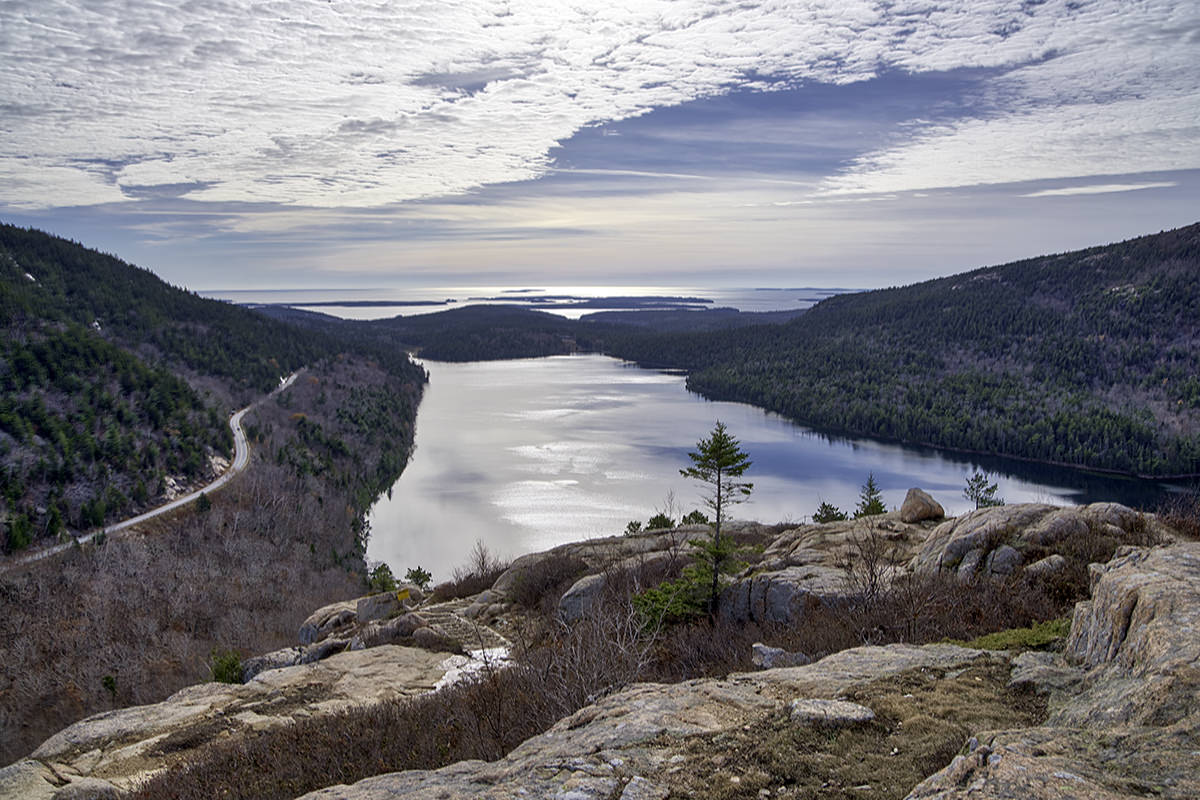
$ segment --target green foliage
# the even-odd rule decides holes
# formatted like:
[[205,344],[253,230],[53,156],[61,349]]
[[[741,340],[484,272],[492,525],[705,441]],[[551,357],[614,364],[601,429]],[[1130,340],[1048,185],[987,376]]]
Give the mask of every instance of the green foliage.
[[[231,454],[233,440],[226,421],[230,411],[194,390],[179,372],[222,384],[239,403],[277,386],[279,378],[301,366],[356,353],[366,355],[392,375],[419,386],[427,376],[400,350],[371,340],[352,325],[329,331],[303,330],[229,303],[205,299],[166,284],[148,271],[66,240],[0,223],[0,440],[12,448],[0,473],[0,519],[57,503],[60,523],[94,528],[155,503],[164,488],[163,475],[204,478],[210,454]],[[374,425],[381,416],[395,415],[387,433],[413,420],[417,391],[349,399],[340,410],[354,430]],[[365,470],[373,490],[387,474],[394,481],[408,454],[396,436],[384,441],[397,445]],[[337,449],[337,437],[315,430],[313,448]],[[32,536],[54,536],[53,525],[37,521]],[[301,461],[313,471],[324,466],[319,457]]]
[[660,512],[650,518],[645,527],[648,530],[675,528],[675,521],[664,513]]
[[107,674],[102,677],[102,688],[109,693],[111,702],[116,702],[117,686],[115,675]]
[[368,590],[371,594],[395,591],[397,584],[392,571],[387,564],[381,562],[368,572]]
[[204,513],[208,511],[212,508],[212,503],[206,492],[201,492],[195,501],[194,504],[197,513]]
[[1200,440],[1195,413],[1200,406],[1200,314],[1200,224],[1122,243],[991,267],[899,288],[841,295],[822,301],[791,322],[707,333],[667,334],[644,332],[608,337],[605,352],[643,364],[689,370],[688,388],[710,399],[747,402],[821,429],[923,444],[1152,475],[1200,473]]
[[427,589],[432,577],[432,573],[419,566],[407,570],[405,577],[406,582],[412,583],[424,591]]
[[624,533],[627,535],[633,535],[642,531],[642,523],[636,520],[632,520],[627,523]]
[[848,519],[848,515],[837,507],[827,502],[822,501],[813,515],[813,521],[816,523],[824,523],[836,521],[843,521]]
[[975,509],[1004,505],[1004,500],[996,497],[998,483],[987,483],[987,475],[977,470],[973,475],[968,478],[963,493],[965,498],[975,503]]
[[633,596],[632,601],[643,629],[654,629],[663,625],[691,621],[704,615],[708,606],[711,580],[711,570],[702,564],[694,564],[684,568],[680,578],[663,582]]
[[886,513],[886,507],[883,502],[881,493],[874,479],[872,472],[861,490],[859,503],[853,515],[855,519]]
[[697,442],[697,450],[687,453],[693,465],[680,470],[681,475],[706,484],[705,502],[715,513],[715,537],[719,535],[727,505],[746,501],[752,490],[753,484],[739,479],[752,464],[747,454],[741,450],[739,441],[729,434],[724,424],[718,420],[709,436]]
[[953,642],[971,648],[990,650],[1003,650],[1016,651],[1054,649],[1061,646],[1069,634],[1072,621],[1068,616],[1036,623],[1029,627],[1008,629],[984,635],[968,642]]
[[702,524],[708,524],[709,522],[707,515],[697,509],[690,512],[681,519],[681,524],[685,525]]
[[242,683],[242,670],[239,653],[231,649],[227,650],[213,649],[210,655],[210,680],[217,682],[236,684]]
[[723,423],[718,420],[709,436],[699,441],[696,450],[688,453],[692,466],[680,470],[681,475],[703,482],[706,486],[705,503],[713,510],[715,519],[711,542],[703,543],[692,542],[699,548],[700,558],[710,573],[709,612],[715,613],[719,591],[719,573],[724,562],[728,557],[731,546],[722,535],[721,529],[728,504],[746,501],[752,490],[754,484],[740,479],[752,464],[747,454],[740,449],[740,442],[728,432]]
[[5,552],[14,552],[26,548],[32,539],[33,526],[26,514],[22,513],[11,516],[7,523],[7,532],[5,546]]

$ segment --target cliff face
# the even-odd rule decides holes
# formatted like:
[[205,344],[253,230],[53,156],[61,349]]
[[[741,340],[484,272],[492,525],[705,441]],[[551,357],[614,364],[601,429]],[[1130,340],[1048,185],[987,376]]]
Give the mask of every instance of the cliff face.
[[[791,797],[1030,798],[1199,797],[1200,788],[1200,542],[1124,548],[1110,562],[1091,566],[1091,599],[1077,605],[1065,652],[1012,654],[939,644],[852,648],[806,665],[669,684],[637,684],[588,705],[494,762],[462,761],[440,769],[393,773],[304,795],[308,798],[542,798]],[[309,664],[264,670],[243,686],[207,684],[183,691],[164,703],[100,714],[60,732],[27,759],[0,771],[0,797],[58,798],[110,796],[210,740],[389,697],[428,691],[452,665],[440,654],[394,644],[368,645]],[[959,572],[968,553],[981,571],[1008,547],[1033,565],[1053,556],[1053,544],[1071,537],[1157,525],[1113,505],[1070,510],[1016,505],[925,526],[880,517],[872,524],[900,544],[911,568]],[[851,522],[769,533],[761,561],[733,584],[752,586],[756,575],[798,575],[795,592],[817,594],[800,573],[830,569],[854,531]],[[568,546],[595,570],[676,547],[676,536],[654,534]],[[482,621],[505,608],[505,589],[538,559],[531,555],[484,597],[437,613]],[[349,628],[328,633],[352,643],[379,622],[365,619],[377,601],[356,606],[364,621],[352,620],[349,606],[323,610]],[[448,621],[429,623],[449,634]],[[789,600],[779,609],[803,609]]]

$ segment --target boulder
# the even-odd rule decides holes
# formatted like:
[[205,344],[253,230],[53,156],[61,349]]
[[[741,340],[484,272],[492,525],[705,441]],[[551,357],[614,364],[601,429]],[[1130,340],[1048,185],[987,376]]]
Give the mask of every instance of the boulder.
[[984,564],[984,571],[993,576],[1005,576],[1013,574],[1023,563],[1023,557],[1016,549],[1008,545],[1003,545],[992,550],[989,554]]
[[980,549],[984,554],[1005,543],[1018,532],[1032,526],[1054,510],[1053,506],[1038,504],[1017,504],[975,510],[957,518],[948,520],[937,526],[925,541],[911,563],[911,568],[917,573],[930,573],[942,570],[957,571],[967,554]]
[[347,650],[350,644],[350,639],[338,638],[328,638],[320,641],[304,648],[299,660],[299,664],[311,664]]
[[1053,510],[1042,519],[1019,534],[1017,541],[1023,545],[1051,547],[1071,538],[1088,534],[1088,524],[1084,517],[1078,510],[1071,508]]
[[810,609],[830,602],[846,593],[846,580],[844,571],[833,567],[816,565],[800,567],[788,567],[782,570],[758,573],[742,578],[721,593],[718,606],[720,617],[732,621],[746,621],[792,623],[801,621]]
[[417,647],[436,652],[444,652],[451,648],[452,643],[430,627],[419,627],[412,633],[412,644]]
[[1065,557],[1059,554],[1052,554],[1025,567],[1024,573],[1028,578],[1044,579],[1062,572],[1067,568],[1068,563]]
[[394,592],[385,592],[364,597],[357,600],[356,605],[356,621],[361,625],[376,620],[384,619],[401,613],[405,608]]
[[980,509],[937,525],[909,564],[913,571],[926,574],[941,571],[954,572],[963,578],[981,570],[986,574],[1003,575],[1012,574],[1031,552],[1043,557],[1057,548],[1064,548],[1069,541],[1080,536],[1104,535],[1120,541],[1144,542],[1170,539],[1169,531],[1155,519],[1116,503],[1099,503],[1079,508],[1061,508],[1040,504],[1020,504]]
[[494,590],[485,590],[474,597],[469,605],[460,612],[463,617],[470,619],[486,618],[490,609],[498,605],[503,600],[504,595]]
[[926,492],[918,488],[909,488],[900,510],[900,520],[906,523],[915,523],[931,519],[942,519],[945,515],[943,507]]
[[265,670],[274,669],[300,664],[305,651],[304,647],[288,647],[241,661],[242,671],[242,683],[247,682]]
[[27,800],[52,800],[58,786],[57,777],[44,765],[35,760],[26,758],[0,769],[0,797]]
[[349,646],[351,650],[358,650],[388,644],[401,644],[401,640],[411,637],[418,628],[425,627],[427,623],[416,614],[410,612],[387,620],[368,622],[351,640]]
[[311,644],[325,637],[342,626],[350,624],[355,620],[357,611],[357,602],[352,600],[331,604],[323,607],[312,613],[300,627],[298,637],[301,644]]
[[875,719],[875,712],[864,706],[846,700],[797,698],[791,702],[789,710],[791,721],[804,724],[817,724],[838,727],[869,722]]
[[787,667],[802,666],[812,661],[808,656],[800,652],[790,652],[782,648],[768,646],[759,642],[752,644],[751,660],[755,666],[765,669],[770,669],[780,667]]
[[95,778],[81,778],[72,781],[57,791],[54,795],[54,800],[118,800],[125,795],[118,787],[107,781]]
[[984,559],[985,550],[981,547],[970,550],[963,556],[955,572],[957,576],[960,580],[966,580],[975,575]]
[[607,584],[605,576],[600,574],[586,575],[574,583],[560,599],[558,609],[559,618],[569,624],[573,623],[583,618],[601,595]]

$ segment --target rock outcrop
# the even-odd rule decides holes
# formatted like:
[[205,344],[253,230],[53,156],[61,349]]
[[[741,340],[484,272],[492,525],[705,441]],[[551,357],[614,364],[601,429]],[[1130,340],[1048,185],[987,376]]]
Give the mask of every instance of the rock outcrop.
[[1013,680],[1050,693],[1052,712],[1043,727],[979,734],[968,751],[914,789],[911,800],[972,798],[982,800],[1016,800],[1020,798],[1105,798],[1148,796],[1180,799],[1200,797],[1200,542],[1163,547],[1129,549],[1104,565],[1092,564],[1092,599],[1077,604],[1065,655],[1033,654],[1019,663]]
[[[908,565],[916,573],[952,572],[965,579],[977,575],[1009,575],[1026,563],[1042,560],[1079,543],[1071,541],[1087,537],[1105,537],[1118,542],[1138,541],[1146,543],[1171,540],[1170,532],[1151,515],[1145,515],[1116,503],[1098,503],[1078,508],[1062,508],[1041,504],[1019,504],[979,509],[943,523],[935,528]],[[1056,562],[1049,562],[1038,569],[1053,569]]]
[[923,647],[866,647],[840,653],[812,665],[730,676],[727,680],[696,680],[673,684],[643,684],[618,692],[560,721],[544,734],[531,738],[498,762],[463,761],[438,770],[409,771],[370,778],[349,786],[335,786],[303,796],[307,800],[433,800],[446,797],[551,799],[556,798],[666,798],[680,774],[689,768],[688,759],[678,751],[677,739],[739,730],[772,714],[789,715],[795,709],[794,725],[860,724],[870,716],[870,709],[834,700],[855,687],[910,670],[950,670],[964,668],[987,655],[981,651],[942,645]]
[[[464,761],[440,769],[394,773],[311,793],[304,798],[431,800],[446,797],[511,798],[665,798],[740,778],[724,752],[734,740],[746,749],[781,731],[812,728],[817,742],[847,731],[885,743],[901,740],[896,703],[917,703],[924,690],[958,702],[981,681],[993,681],[997,697],[1035,707],[1026,717],[993,717],[938,752],[945,767],[921,780],[928,767],[903,784],[910,800],[1037,800],[1147,796],[1179,799],[1200,797],[1200,542],[1153,547],[1123,547],[1109,563],[1091,565],[1091,599],[1077,604],[1064,653],[996,653],[944,644],[853,648],[807,664],[805,655],[755,646],[760,671],[672,684],[639,684],[600,698],[494,762]],[[388,643],[430,640],[461,625],[477,636],[483,628],[461,612],[507,605],[520,581],[546,563],[531,556],[485,597],[410,610],[389,599],[334,604],[312,615],[301,630],[301,645],[263,657],[262,669],[244,685],[204,684],[181,691],[162,703],[95,715],[49,738],[32,756],[0,771],[0,795],[42,800],[116,796],[138,779],[173,764],[209,740],[433,688],[453,665],[443,654]],[[897,512],[865,520],[801,526],[778,533],[746,528],[743,535],[764,537],[763,553],[722,596],[731,618],[800,622],[811,604],[826,602],[846,590],[841,561],[856,554],[865,534],[887,545],[889,570],[977,571],[1000,576],[1016,570],[1049,575],[1067,568],[1066,550],[1076,536],[1169,541],[1158,521],[1113,503],[1066,509],[1030,504],[979,510],[947,522],[905,522]],[[560,603],[561,617],[581,618],[611,575],[649,559],[679,556],[682,545],[699,530],[623,537],[556,548],[588,568]],[[939,712],[932,705],[905,719],[903,730],[937,728]],[[279,668],[277,664],[321,652],[317,663]],[[899,747],[873,756],[905,758]]]
[[338,653],[318,663],[264,671],[246,684],[205,683],[185,688],[160,703],[100,713],[69,726],[39,746],[30,757],[0,771],[0,797],[65,800],[90,786],[88,796],[103,797],[102,790],[115,793],[182,759],[204,743],[242,731],[257,730],[393,698],[430,692],[448,670],[447,654],[406,647],[384,646],[361,651]]
[[904,523],[897,511],[860,519],[800,526],[778,534],[763,552],[759,562],[750,566],[722,592],[719,605],[720,613],[726,620],[800,624],[811,610],[834,602],[853,590],[848,582],[844,562],[857,558],[860,544],[869,537],[879,537],[884,545],[883,579],[887,580],[897,574],[929,533],[929,524]]

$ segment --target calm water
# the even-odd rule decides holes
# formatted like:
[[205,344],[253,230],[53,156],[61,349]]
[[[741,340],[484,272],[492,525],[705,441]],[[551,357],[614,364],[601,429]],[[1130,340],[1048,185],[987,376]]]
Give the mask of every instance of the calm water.
[[702,488],[678,474],[689,462],[686,455],[720,418],[755,462],[746,477],[756,484],[749,502],[733,508],[732,517],[769,522],[806,521],[823,499],[849,511],[856,505],[861,485],[872,472],[889,507],[898,507],[910,486],[926,488],[953,515],[970,508],[961,493],[967,476],[979,467],[991,472],[1007,502],[1039,501],[1067,504],[1103,499],[1142,504],[1157,486],[999,460],[982,460],[870,441],[830,438],[747,405],[707,401],[685,390],[682,376],[644,370],[607,357],[586,355],[512,361],[457,364],[424,362],[432,377],[418,414],[415,455],[402,477],[374,508],[368,558],[386,562],[400,574],[416,564],[431,570],[438,581],[448,577],[479,539],[495,553],[510,557],[581,539],[621,533],[630,519],[646,520],[673,496],[677,512],[701,507]]
[[[800,287],[784,288],[735,288],[648,286],[562,286],[516,289],[509,287],[434,287],[411,286],[362,289],[311,289],[219,290],[200,292],[204,296],[239,303],[289,303],[296,307],[345,318],[367,320],[432,313],[471,305],[505,303],[522,305],[571,318],[606,309],[583,307],[547,307],[527,303],[530,299],[547,296],[600,297],[632,296],[693,297],[711,300],[707,307],[731,307],[752,312],[806,309],[828,296],[852,290],[833,288]],[[390,302],[380,306],[325,305],[350,301]],[[307,305],[316,302],[322,305]]]

